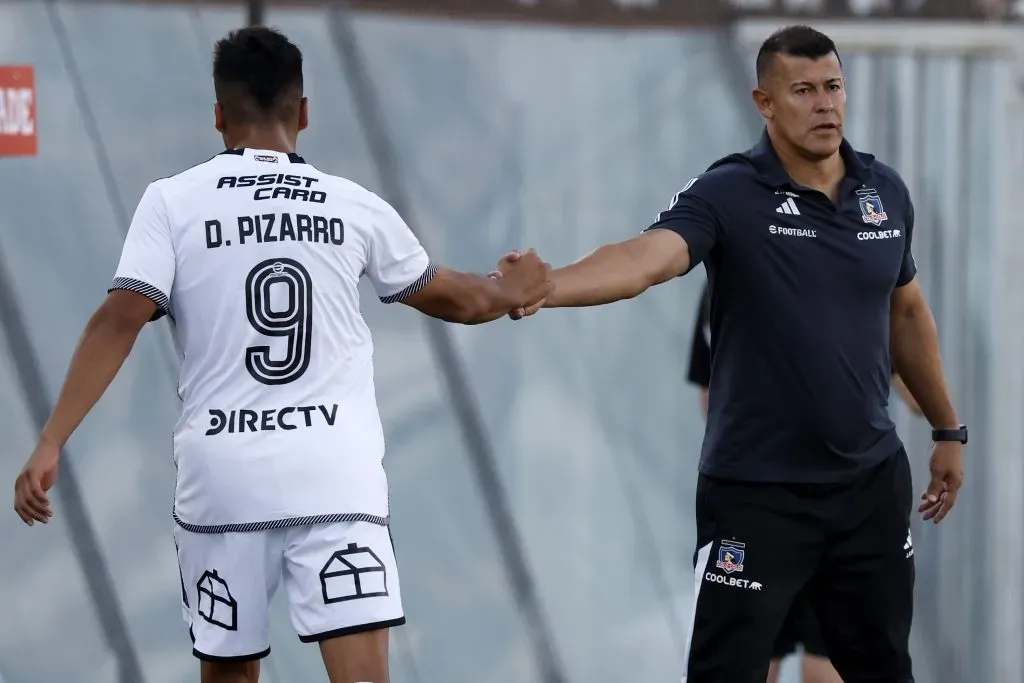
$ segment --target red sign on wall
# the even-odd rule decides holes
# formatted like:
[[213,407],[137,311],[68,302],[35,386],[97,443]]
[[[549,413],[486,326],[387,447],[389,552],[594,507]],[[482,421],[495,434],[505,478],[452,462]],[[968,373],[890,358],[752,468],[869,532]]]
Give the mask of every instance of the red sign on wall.
[[35,156],[38,151],[38,144],[36,118],[36,95],[33,66],[0,66],[0,157],[9,156]]

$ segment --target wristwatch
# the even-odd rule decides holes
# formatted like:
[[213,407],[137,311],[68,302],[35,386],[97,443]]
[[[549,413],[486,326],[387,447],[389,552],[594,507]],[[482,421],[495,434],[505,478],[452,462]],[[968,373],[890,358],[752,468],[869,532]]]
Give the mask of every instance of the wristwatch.
[[953,441],[958,441],[963,444],[968,443],[968,431],[966,425],[961,425],[956,429],[932,429],[932,442]]

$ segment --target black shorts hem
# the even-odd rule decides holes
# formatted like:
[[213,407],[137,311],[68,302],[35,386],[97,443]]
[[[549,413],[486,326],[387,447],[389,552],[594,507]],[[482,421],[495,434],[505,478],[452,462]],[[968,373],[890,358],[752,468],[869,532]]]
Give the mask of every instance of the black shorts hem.
[[331,639],[376,630],[400,626],[406,624],[406,616],[395,619],[343,628],[310,635],[299,635],[299,640],[304,643],[309,643],[320,642]]
[[772,660],[781,660],[792,654],[796,654],[802,646],[802,653],[809,656],[813,656],[827,659],[828,655],[821,643],[791,642],[784,647],[777,644],[773,649]]
[[260,660],[267,657],[271,651],[270,647],[258,653],[247,655],[224,657],[205,654],[193,648],[193,655],[198,659],[202,661],[216,663],[239,662]]
[[821,647],[812,647],[808,648],[806,644],[804,644],[803,649],[803,653],[808,656],[811,656],[828,659],[829,657],[826,651]]
[[780,660],[785,658],[797,651],[797,643],[787,643],[784,647],[777,645],[773,648],[772,655],[772,660]]

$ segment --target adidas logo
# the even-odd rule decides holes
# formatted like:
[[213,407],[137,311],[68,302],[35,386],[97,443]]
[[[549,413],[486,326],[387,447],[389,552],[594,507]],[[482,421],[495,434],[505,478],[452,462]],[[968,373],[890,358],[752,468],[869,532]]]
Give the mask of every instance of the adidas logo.
[[908,536],[903,548],[906,554],[907,559],[908,558],[912,557],[914,553],[913,549],[911,533],[908,529]]
[[788,198],[783,204],[776,209],[776,213],[791,215],[801,215],[799,210],[793,199],[794,198]]

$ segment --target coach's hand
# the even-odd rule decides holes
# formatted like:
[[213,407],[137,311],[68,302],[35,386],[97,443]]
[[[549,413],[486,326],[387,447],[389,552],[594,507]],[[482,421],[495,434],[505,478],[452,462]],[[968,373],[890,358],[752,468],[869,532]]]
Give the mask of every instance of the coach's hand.
[[59,446],[41,440],[15,482],[15,493],[14,508],[23,521],[31,527],[36,520],[46,524],[53,514],[47,492],[54,484],[57,478],[60,452]]
[[[513,263],[518,262],[523,255],[517,251],[511,251],[500,260],[495,270],[488,275],[495,279],[501,279],[505,273],[511,268]],[[532,315],[543,307],[546,297],[541,299],[528,307],[515,309],[509,313],[509,317],[514,320],[519,320],[524,317]]]
[[930,461],[931,480],[927,489],[922,495],[922,503],[918,509],[925,521],[932,521],[937,524],[945,518],[953,507],[964,478],[963,460],[962,456],[963,446],[960,442],[940,442],[934,444]]

